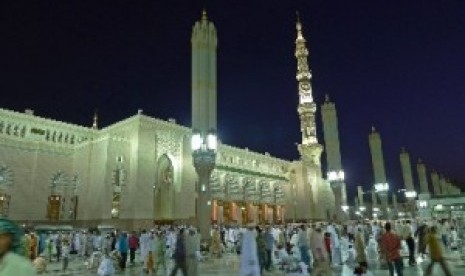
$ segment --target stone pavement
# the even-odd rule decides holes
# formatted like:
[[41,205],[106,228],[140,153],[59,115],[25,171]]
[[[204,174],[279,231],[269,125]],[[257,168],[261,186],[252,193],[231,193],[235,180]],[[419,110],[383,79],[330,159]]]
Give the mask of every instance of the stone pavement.
[[[239,260],[237,256],[229,254],[220,259],[210,259],[204,262],[200,263],[200,276],[211,276],[215,275],[222,276],[237,276],[239,268]],[[89,271],[84,264],[84,259],[73,257],[67,272],[61,272],[61,263],[51,263],[48,267],[48,273],[45,275],[85,275],[97,275],[96,271]],[[449,254],[447,258],[453,275],[465,275],[465,263],[459,258],[458,254]],[[430,260],[427,260],[414,267],[405,266],[404,275],[421,276]],[[142,267],[140,262],[133,267],[129,266],[125,272],[119,272],[115,275],[144,275],[142,272]],[[345,266],[338,270],[333,270],[332,275],[337,276],[351,276],[353,270],[346,266]],[[371,271],[373,275],[380,276],[389,275],[388,270],[375,269]],[[284,272],[275,269],[274,271],[265,273],[264,276],[286,276]],[[432,275],[443,275],[439,265],[436,265]],[[159,271],[157,275],[167,275]],[[407,263],[407,259],[405,259],[405,264]],[[171,267],[171,261],[169,265]]]

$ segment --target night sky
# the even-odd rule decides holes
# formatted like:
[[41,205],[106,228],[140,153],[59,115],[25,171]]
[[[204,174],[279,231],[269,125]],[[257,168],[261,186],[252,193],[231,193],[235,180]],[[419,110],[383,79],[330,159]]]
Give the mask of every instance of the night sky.
[[[313,73],[313,90],[315,101],[321,105],[327,92],[338,108],[342,157],[350,195],[358,184],[369,188],[372,178],[368,139],[371,126],[375,125],[382,135],[388,180],[394,187],[402,187],[399,157],[400,148],[404,146],[410,151],[412,162],[422,157],[429,168],[434,168],[463,183],[465,179],[464,161],[465,153],[465,1],[327,1],[209,1],[207,5],[209,17],[217,27],[219,39],[218,62],[218,125],[220,138],[225,143],[254,150],[290,160],[299,158],[295,143],[300,142],[299,120],[296,109],[297,103],[296,64],[294,56],[295,26],[295,11],[299,9],[310,52],[310,63]],[[94,110],[98,109],[101,126],[106,126],[137,113],[137,109],[142,108],[145,114],[163,119],[174,118],[183,125],[190,126],[190,36],[192,25],[200,16],[202,1],[153,1],[29,1],[9,1],[1,6],[0,81],[1,100],[0,107],[20,111],[30,107],[40,116],[90,126]],[[321,127],[318,136],[323,143]]]

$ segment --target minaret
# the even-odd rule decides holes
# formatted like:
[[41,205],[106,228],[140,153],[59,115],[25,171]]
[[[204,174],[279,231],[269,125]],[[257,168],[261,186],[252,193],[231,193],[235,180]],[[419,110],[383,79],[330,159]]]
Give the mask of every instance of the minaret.
[[392,194],[392,206],[394,211],[397,212],[398,208],[398,207],[397,195],[396,194]]
[[417,172],[419,180],[420,186],[420,193],[423,194],[429,194],[428,182],[427,177],[425,164],[423,163],[421,159],[419,159],[417,165]]
[[316,105],[313,101],[311,82],[311,74],[308,63],[308,58],[309,52],[306,46],[306,41],[302,33],[302,25],[299,16],[296,24],[297,34],[295,56],[297,60],[297,73],[296,78],[298,82],[299,103],[298,108],[298,113],[300,118],[302,138],[302,142],[299,146],[299,150],[303,163],[308,165],[312,164],[320,166],[320,159],[322,151],[322,146],[318,142],[316,132],[316,120],[315,122]]
[[216,80],[217,72],[216,68],[217,40],[216,30],[214,24],[208,20],[206,11],[204,9],[200,20],[195,23],[193,27],[191,40],[192,48],[192,126],[193,130],[192,141],[192,150],[193,164],[197,173],[198,179],[196,186],[196,217],[202,241],[209,242],[211,238],[210,230],[211,226],[212,203],[210,181],[211,174],[215,166],[217,145],[217,89]]
[[442,195],[446,195],[447,193],[447,185],[445,176],[442,174],[439,175],[439,180],[440,194]]
[[325,96],[325,103],[321,106],[321,111],[323,126],[327,167],[327,179],[330,181],[335,197],[336,215],[339,220],[342,214],[342,210],[339,206],[347,205],[345,193],[344,172],[342,168],[340,149],[337,114],[335,104],[331,102],[328,95]]
[[374,183],[373,190],[376,190],[380,198],[382,206],[382,210],[385,220],[387,217],[387,194],[389,187],[386,178],[385,170],[383,153],[382,148],[382,142],[379,134],[373,126],[372,130],[369,136],[369,143],[370,149],[373,168],[374,178]]
[[98,114],[97,109],[94,113],[93,120],[92,129],[98,129]]
[[201,20],[196,22],[193,28],[191,40],[192,48],[192,128],[198,131],[203,132],[216,131],[217,127],[217,64],[216,60],[217,52],[217,34],[214,24],[208,20],[206,11],[203,10]]
[[377,214],[377,215],[379,219],[378,213],[379,215],[378,208],[379,210],[378,204],[378,200],[376,194],[374,190],[371,191],[371,196],[372,218],[373,218],[377,217],[373,214]]
[[439,176],[437,172],[433,170],[431,173],[431,179],[433,187],[433,194],[436,195],[440,195],[441,193],[440,187],[440,183]]
[[358,201],[360,206],[365,206],[365,204],[363,198],[363,191],[362,186],[357,186],[357,193]]
[[400,156],[400,160],[403,178],[404,183],[406,191],[414,191],[413,177],[412,176],[411,166],[409,154],[405,149],[406,148],[402,148],[401,151]]

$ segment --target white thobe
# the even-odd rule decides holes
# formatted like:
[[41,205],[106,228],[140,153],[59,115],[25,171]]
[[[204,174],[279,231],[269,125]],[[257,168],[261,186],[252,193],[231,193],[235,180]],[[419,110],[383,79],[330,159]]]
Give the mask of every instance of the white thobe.
[[240,269],[239,276],[260,276],[260,269],[258,260],[257,247],[256,241],[255,234],[253,230],[249,230],[244,233],[242,244],[240,259]]

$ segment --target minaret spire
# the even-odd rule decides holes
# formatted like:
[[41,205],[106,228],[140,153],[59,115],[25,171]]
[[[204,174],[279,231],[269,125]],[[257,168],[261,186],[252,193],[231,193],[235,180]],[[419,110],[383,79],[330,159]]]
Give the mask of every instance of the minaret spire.
[[98,112],[99,111],[95,110],[93,118],[93,122],[92,127],[94,129],[98,129]]
[[306,41],[303,35],[302,23],[301,23],[299,14],[297,11],[297,20],[296,27],[297,33],[295,55],[297,62],[297,72],[296,77],[298,84],[299,101],[298,110],[301,123],[302,142],[299,148],[302,158],[311,157],[311,162],[319,165],[319,161],[322,149],[322,146],[318,144],[316,132],[316,123],[315,121],[316,105],[313,101],[311,82],[311,72],[309,68],[308,61],[309,52],[306,45]]

